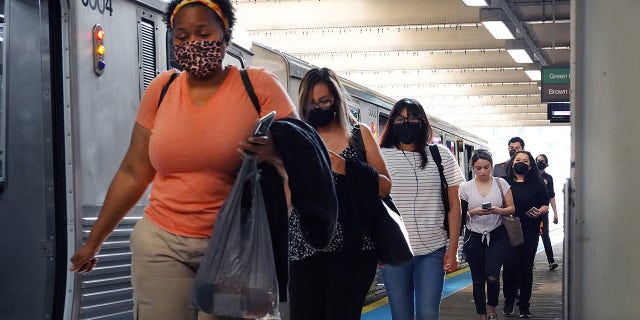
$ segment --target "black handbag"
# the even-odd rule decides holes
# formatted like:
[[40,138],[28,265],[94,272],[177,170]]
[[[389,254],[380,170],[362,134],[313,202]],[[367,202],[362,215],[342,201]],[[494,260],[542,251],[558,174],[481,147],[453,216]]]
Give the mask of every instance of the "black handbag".
[[[408,233],[403,220],[391,197],[392,196],[388,196],[379,200],[372,219],[371,232],[371,236],[375,243],[378,260],[384,264],[395,265],[411,260],[413,256]],[[351,139],[351,143],[355,150],[360,160],[366,163],[366,152],[360,130],[356,130]]]
[[413,258],[413,252],[410,243],[409,236],[402,218],[391,197],[389,196],[380,200],[377,212],[373,220],[372,231],[372,236],[375,242],[378,259],[384,264],[397,265],[410,260]]

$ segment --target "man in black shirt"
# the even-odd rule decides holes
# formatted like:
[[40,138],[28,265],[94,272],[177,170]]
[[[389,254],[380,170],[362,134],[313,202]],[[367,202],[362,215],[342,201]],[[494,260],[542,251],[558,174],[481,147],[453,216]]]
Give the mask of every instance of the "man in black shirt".
[[[514,137],[509,140],[508,145],[508,150],[511,158],[517,151],[523,151],[525,144],[522,138],[518,137]],[[495,164],[492,172],[494,177],[502,177],[506,176],[507,165],[509,160],[501,163]]]

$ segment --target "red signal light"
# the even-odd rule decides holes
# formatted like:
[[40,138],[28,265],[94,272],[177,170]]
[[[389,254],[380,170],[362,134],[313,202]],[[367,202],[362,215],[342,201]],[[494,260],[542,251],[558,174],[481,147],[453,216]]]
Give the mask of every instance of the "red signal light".
[[99,40],[103,40],[104,38],[104,31],[102,29],[98,29],[95,34],[96,39]]

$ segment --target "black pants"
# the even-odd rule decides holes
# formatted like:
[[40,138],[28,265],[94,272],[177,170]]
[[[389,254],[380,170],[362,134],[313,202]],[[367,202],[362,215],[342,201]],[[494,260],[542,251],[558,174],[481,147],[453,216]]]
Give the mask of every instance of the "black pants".
[[[503,292],[505,300],[505,304],[513,304],[516,298],[518,298],[520,308],[529,307],[529,302],[531,297],[533,278],[533,267],[539,239],[539,229],[523,230],[524,238],[524,243],[516,247],[509,246],[503,269]],[[517,295],[519,289],[519,297]]]
[[[500,270],[502,266],[509,246],[505,228],[500,226],[490,232],[489,245],[482,238],[482,234],[466,230],[463,249],[468,261],[471,273],[473,284],[473,295],[477,314],[487,314],[487,305],[496,307],[498,303],[500,284],[499,280]],[[489,281],[489,276],[495,279]],[[486,295],[485,292],[485,283],[486,285]]]
[[553,250],[550,239],[549,234],[549,213],[545,213],[547,214],[542,215],[542,230],[541,236],[543,243],[548,262],[550,264],[555,262],[553,254]]
[[349,256],[338,253],[319,253],[311,257],[290,262],[289,298],[290,304],[291,320],[359,320],[364,302],[375,275],[377,266],[377,258],[374,250],[358,251],[358,252]]

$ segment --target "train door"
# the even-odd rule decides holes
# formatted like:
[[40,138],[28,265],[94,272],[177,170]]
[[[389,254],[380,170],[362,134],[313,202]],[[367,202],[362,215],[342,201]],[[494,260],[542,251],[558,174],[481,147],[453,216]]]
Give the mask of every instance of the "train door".
[[59,79],[59,36],[55,19],[60,17],[60,10],[56,3],[45,1],[18,1],[0,0],[0,52],[2,60],[0,67],[0,215],[2,230],[0,234],[0,251],[3,257],[0,267],[0,309],[2,319],[49,319],[57,317],[61,312],[53,306],[58,295],[65,296],[60,284],[66,269],[64,238],[65,185],[64,165],[59,147],[64,144],[63,132],[56,122],[61,116],[60,92],[54,83]]

